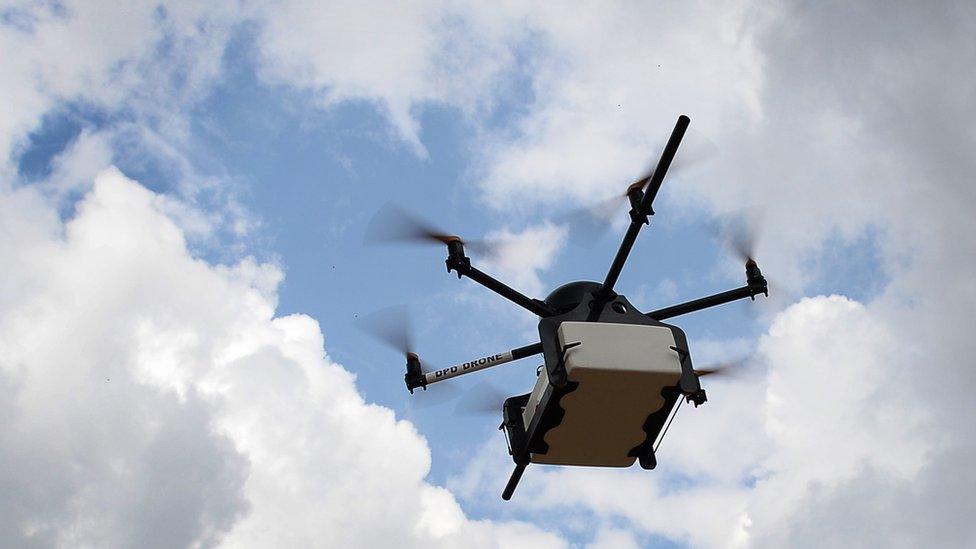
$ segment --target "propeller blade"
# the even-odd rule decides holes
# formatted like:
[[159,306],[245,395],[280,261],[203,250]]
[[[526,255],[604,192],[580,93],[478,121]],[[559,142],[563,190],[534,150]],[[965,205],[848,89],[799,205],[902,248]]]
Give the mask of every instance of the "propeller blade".
[[628,196],[633,188],[645,188],[653,174],[654,165],[652,164],[641,171],[641,175],[630,184],[624,192],[613,195],[596,202],[569,211],[555,218],[556,224],[567,224],[572,241],[588,246],[593,244],[608,232],[613,223],[613,216],[619,212],[628,202]]
[[757,244],[763,227],[764,213],[761,208],[755,207],[720,216],[705,225],[706,232],[725,246],[738,258],[744,263],[750,260],[755,260]]
[[441,230],[428,222],[397,206],[387,202],[373,217],[367,227],[364,242],[368,244],[381,244],[399,242],[430,242],[446,244],[453,240],[460,240],[456,235],[452,235]]
[[[612,217],[620,208],[626,204],[629,193],[635,189],[644,190],[653,176],[656,169],[660,151],[664,149],[666,142],[660,142],[652,148],[656,153],[645,164],[639,172],[639,176],[622,192],[583,207],[571,210],[555,218],[556,224],[568,224],[572,241],[585,245],[590,245],[604,235],[612,226]],[[676,155],[667,172],[672,175],[680,175],[720,155],[719,147],[702,133],[690,127],[686,132],[681,145],[680,152]]]
[[[573,241],[585,245],[590,245],[603,236],[612,226],[613,216],[628,203],[628,195],[635,187],[644,190],[656,170],[657,155],[646,163],[639,175],[624,191],[594,203],[572,210],[555,218],[556,224],[567,224]],[[713,142],[699,132],[689,130],[682,142],[681,153],[676,156],[669,170],[669,174],[679,174],[698,165],[707,160],[718,156],[720,150]],[[662,142],[655,150],[659,151],[665,146]]]
[[645,189],[648,183],[655,173],[657,160],[656,158],[649,161],[640,172],[639,177],[634,180],[626,189],[622,194],[622,198],[626,198],[633,189],[638,188],[642,190]]
[[445,232],[431,223],[391,203],[387,203],[374,215],[367,227],[364,237],[364,243],[369,245],[399,243],[430,243],[447,244],[452,241],[459,241],[469,250],[482,255],[493,255],[506,242],[501,239],[462,239],[458,236]]
[[694,370],[694,373],[699,377],[711,375],[722,377],[732,376],[741,371],[745,366],[747,362],[747,359],[742,359],[737,361],[717,363],[709,365],[703,368]]
[[488,382],[483,381],[468,390],[458,402],[455,408],[455,413],[464,415],[497,414],[501,414],[504,401],[509,397],[502,389],[495,385]]
[[608,232],[613,223],[613,216],[619,212],[627,202],[626,195],[615,195],[601,201],[579,208],[571,210],[556,217],[553,222],[558,225],[567,225],[571,241],[586,246],[591,246]]
[[704,165],[720,156],[721,152],[717,144],[695,127],[691,126],[686,131],[679,150],[671,164],[668,173],[680,177],[689,171]]
[[414,348],[413,332],[409,321],[408,308],[402,304],[385,308],[365,316],[356,322],[357,327],[405,356],[409,353],[414,353]]
[[[694,127],[689,127],[682,138],[680,148],[671,163],[667,173],[669,177],[680,177],[688,171],[701,166],[714,159],[720,155],[720,150],[714,142]],[[655,172],[660,152],[664,149],[666,142],[659,142],[655,148],[656,156],[649,160],[641,172],[641,176],[632,183],[624,194],[625,197],[633,188],[638,187],[643,190]]]
[[483,239],[464,239],[462,242],[466,250],[471,251],[479,255],[487,257],[496,255],[509,243],[513,240],[509,239],[494,238],[487,238]]
[[[764,208],[756,206],[739,210],[728,214],[722,215],[705,224],[705,231],[713,238],[719,242],[744,263],[751,261],[756,261],[757,249],[766,225]],[[802,292],[785,284],[781,281],[764,272],[771,297],[778,296],[791,301],[798,301],[802,296]]]

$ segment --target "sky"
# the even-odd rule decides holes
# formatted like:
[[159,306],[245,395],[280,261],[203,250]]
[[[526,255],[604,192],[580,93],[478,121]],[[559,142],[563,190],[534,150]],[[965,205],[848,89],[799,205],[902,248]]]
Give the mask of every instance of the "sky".
[[[671,3],[371,2],[96,2],[7,1],[0,3],[0,520],[0,545],[7,547],[501,547],[966,547],[976,545],[976,454],[974,342],[968,324],[975,302],[976,132],[976,7],[970,2],[803,2],[752,0]],[[607,231],[581,235],[566,214],[619,193],[655,159],[680,113],[692,118],[689,132],[616,288],[644,311],[742,285],[743,266],[712,229],[728,222],[755,225],[758,262],[771,282],[771,296],[680,317],[696,364],[742,360],[736,376],[703,380],[709,403],[681,410],[659,452],[657,470],[530,467],[511,502],[498,497],[512,467],[495,415],[460,415],[457,402],[405,392],[402,358],[359,329],[359,319],[392,306],[407,306],[423,359],[443,366],[533,343],[537,318],[476,285],[444,272],[444,250],[432,246],[365,246],[366,229],[384,204],[394,203],[465,237],[504,239],[498,254],[472,257],[476,265],[537,299],[568,280],[602,280],[628,219],[619,209]],[[530,391],[539,360],[537,356],[456,381],[462,399],[488,381],[512,396]]]

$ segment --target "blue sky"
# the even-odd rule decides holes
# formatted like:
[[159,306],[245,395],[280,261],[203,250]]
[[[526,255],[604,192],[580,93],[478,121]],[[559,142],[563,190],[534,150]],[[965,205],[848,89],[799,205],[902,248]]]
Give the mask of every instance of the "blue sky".
[[[569,17],[549,8],[419,5],[387,15],[382,7],[305,6],[213,8],[149,4],[128,10],[23,5],[2,8],[4,45],[26,53],[0,67],[4,90],[19,102],[0,132],[6,158],[1,189],[8,265],[0,341],[10,358],[0,371],[0,396],[25,424],[100,410],[91,382],[117,361],[134,397],[125,411],[158,401],[161,419],[122,427],[124,450],[98,442],[52,451],[47,434],[16,426],[1,434],[0,463],[18,471],[21,456],[44,456],[32,474],[53,477],[80,466],[77,479],[42,487],[29,505],[12,495],[0,506],[16,510],[0,534],[14,545],[128,545],[165,516],[174,532],[169,544],[378,543],[384,534],[419,522],[411,541],[419,545],[722,546],[816,546],[809,516],[832,526],[834,544],[887,544],[908,511],[864,511],[871,529],[850,528],[845,508],[873,509],[876,484],[893,501],[914,485],[922,502],[943,488],[940,471],[970,455],[972,432],[939,421],[968,411],[967,404],[926,402],[917,414],[898,404],[910,388],[939,394],[913,365],[920,355],[955,364],[971,345],[954,314],[974,298],[960,251],[972,240],[965,146],[972,139],[957,122],[974,113],[973,96],[926,87],[932,57],[964,67],[972,55],[972,10],[961,5],[930,13],[742,2],[716,8],[619,5],[583,9]],[[745,358],[741,377],[704,383],[711,401],[700,409],[681,410],[654,472],[530,469],[515,502],[502,505],[498,496],[510,465],[495,416],[457,416],[452,402],[424,407],[402,387],[403,359],[356,328],[357,319],[391,305],[409,305],[422,357],[439,366],[532,343],[533,316],[444,269],[445,251],[435,246],[365,246],[365,228],[382,205],[391,201],[467,238],[504,233],[520,244],[478,264],[536,298],[572,279],[602,280],[623,234],[624,209],[615,227],[586,246],[559,224],[561,214],[621,191],[657,153],[679,113],[691,116],[694,140],[718,151],[707,157],[685,148],[692,163],[667,179],[616,289],[647,310],[742,285],[742,265],[707,229],[719,220],[759,211],[758,260],[774,286],[772,299],[737,303],[673,320],[685,330],[698,363]],[[96,464],[109,462],[146,472],[146,494],[210,466],[222,485],[146,501],[137,518],[119,519],[124,505],[94,505],[88,513],[53,504],[100,490],[139,491]],[[479,374],[513,395],[530,391],[538,361],[531,358]],[[160,422],[185,436],[187,460],[164,460],[142,446]],[[973,540],[971,527],[930,521],[913,533],[936,531],[950,547]],[[81,358],[86,374],[46,375],[67,366],[41,349]],[[77,319],[78,350],[62,340],[63,314]],[[859,33],[836,22],[856,18],[880,22],[878,32]],[[87,332],[99,317],[122,325],[114,335]],[[259,480],[276,476],[275,451],[289,470],[273,490]],[[71,406],[32,396],[92,393]],[[910,37],[917,50],[888,49],[889,35]],[[931,338],[914,338],[920,326],[951,326]],[[927,123],[940,130],[929,144],[914,139]],[[972,91],[974,79],[957,70],[954,88]],[[403,517],[388,518],[387,500],[410,508]],[[953,116],[931,118],[924,104],[936,104]],[[295,521],[288,528],[267,526],[280,514]],[[944,44],[958,44],[959,57],[942,57]],[[963,395],[972,378],[953,370]],[[188,242],[185,250],[170,237],[174,229]],[[66,534],[81,523],[107,525]],[[354,518],[334,522],[343,508]]]

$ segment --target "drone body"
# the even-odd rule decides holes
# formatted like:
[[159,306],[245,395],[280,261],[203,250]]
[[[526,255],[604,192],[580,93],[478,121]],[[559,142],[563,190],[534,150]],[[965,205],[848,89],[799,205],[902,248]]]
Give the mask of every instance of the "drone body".
[[692,368],[686,337],[680,328],[662,323],[638,311],[622,295],[616,295],[595,314],[601,284],[578,282],[556,290],[546,302],[563,313],[540,319],[539,330],[545,362],[532,393],[507,399],[503,407],[504,425],[516,470],[502,496],[508,500],[528,463],[586,466],[629,467],[638,459],[644,469],[656,467],[653,445],[680,396],[684,394],[698,405],[706,399]]
[[654,171],[631,185],[625,193],[631,204],[631,223],[603,283],[582,281],[561,285],[544,300],[531,299],[472,266],[460,238],[432,230],[411,219],[406,237],[438,241],[448,246],[447,269],[467,277],[539,316],[540,342],[426,373],[418,356],[405,344],[398,344],[407,355],[405,382],[410,392],[429,385],[541,353],[545,361],[532,392],[507,398],[502,405],[503,425],[515,469],[501,497],[509,500],[529,463],[582,466],[627,467],[638,461],[645,470],[656,467],[655,448],[682,398],[698,406],[707,400],[697,377],[707,372],[694,370],[686,337],[679,327],[664,323],[665,319],[739,299],[768,293],[766,281],[753,259],[746,259],[746,286],[648,313],[640,312],[613,288],[639,232],[654,213],[651,206],[690,120],[681,115]]

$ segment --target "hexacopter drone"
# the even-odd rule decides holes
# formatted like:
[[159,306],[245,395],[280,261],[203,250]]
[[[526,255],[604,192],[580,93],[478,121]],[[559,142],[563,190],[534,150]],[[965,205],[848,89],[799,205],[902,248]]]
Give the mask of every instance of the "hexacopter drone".
[[418,356],[404,344],[398,345],[406,354],[405,383],[411,394],[417,389],[541,353],[545,360],[532,392],[507,398],[502,405],[503,428],[515,468],[501,496],[509,501],[526,467],[531,463],[580,466],[629,467],[637,460],[644,469],[656,468],[655,445],[683,397],[697,407],[708,399],[697,378],[711,371],[694,370],[686,337],[679,327],[661,322],[673,317],[769,292],[767,282],[753,258],[745,258],[746,286],[643,314],[613,288],[642,226],[649,223],[653,203],[691,119],[680,116],[654,170],[628,187],[626,195],[630,203],[630,225],[603,282],[573,281],[553,290],[544,300],[532,299],[474,267],[465,253],[465,242],[459,237],[439,232],[414,223],[412,236],[444,243],[448,249],[447,270],[475,281],[538,316],[540,342],[431,371],[425,371]]

